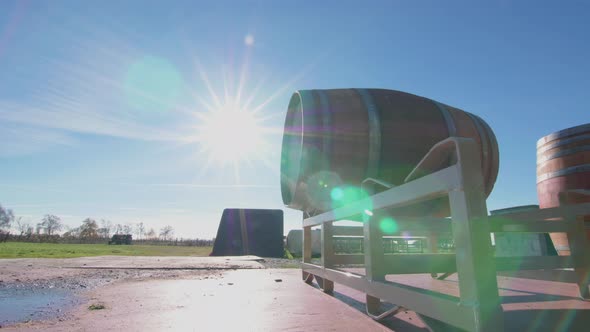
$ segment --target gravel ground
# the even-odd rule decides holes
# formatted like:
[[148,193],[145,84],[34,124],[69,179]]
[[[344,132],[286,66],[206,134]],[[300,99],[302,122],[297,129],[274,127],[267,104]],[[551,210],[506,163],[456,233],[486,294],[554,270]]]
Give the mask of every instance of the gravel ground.
[[276,258],[263,258],[263,261],[259,261],[265,268],[270,269],[274,269],[278,268],[282,269],[287,268],[301,268],[301,259],[296,259]]
[[[138,281],[152,279],[199,278],[205,276],[221,276],[223,269],[218,269],[216,265],[184,269],[180,268],[168,269],[165,265],[162,269],[156,268],[142,269],[119,267],[110,269],[86,267],[87,261],[82,258],[69,260],[39,259],[0,260],[0,288],[10,287],[19,288],[33,287],[38,288],[60,288],[72,290],[81,290],[94,288],[119,281],[134,280]],[[267,258],[262,258],[257,261],[266,269],[283,268],[301,268],[301,259]],[[230,269],[252,268],[249,266],[243,266],[239,264],[231,264]],[[164,260],[161,256],[157,260]]]

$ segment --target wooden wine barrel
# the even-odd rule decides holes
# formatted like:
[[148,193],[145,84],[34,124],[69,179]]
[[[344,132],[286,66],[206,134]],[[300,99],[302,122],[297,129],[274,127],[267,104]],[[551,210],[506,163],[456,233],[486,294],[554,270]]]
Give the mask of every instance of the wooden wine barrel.
[[[590,196],[584,193],[590,191],[590,123],[555,132],[540,139],[537,143],[537,190],[540,208],[547,208],[556,207],[562,204],[572,204],[590,202]],[[555,247],[560,255],[570,255],[568,240],[565,233],[551,233],[551,238]],[[590,214],[583,217],[586,222],[587,229],[590,228]],[[587,231],[589,239],[590,231]]]
[[285,122],[282,146],[281,173],[281,190],[284,204],[292,208],[313,213],[334,209],[334,188],[359,187],[365,178],[374,178],[399,186],[433,145],[451,136],[473,138],[480,148],[480,155],[486,196],[492,191],[498,173],[499,157],[497,141],[490,127],[478,116],[426,98],[398,91],[378,89],[336,89],[332,90],[301,90],[294,93],[290,100]]

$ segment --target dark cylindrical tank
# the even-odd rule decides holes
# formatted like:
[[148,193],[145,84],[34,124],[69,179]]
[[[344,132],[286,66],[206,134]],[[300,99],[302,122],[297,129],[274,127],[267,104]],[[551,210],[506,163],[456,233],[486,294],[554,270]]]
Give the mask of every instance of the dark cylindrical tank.
[[[281,188],[283,201],[287,206],[304,211],[320,212],[334,208],[335,188],[350,186],[358,188],[365,178],[375,178],[399,186],[433,145],[446,138],[453,136],[473,138],[480,148],[480,155],[486,196],[492,191],[498,173],[499,157],[497,141],[490,127],[478,116],[426,98],[398,91],[378,89],[336,89],[332,90],[299,90],[292,95],[288,108],[283,135],[281,167]],[[342,192],[336,191],[337,196]]]
[[[537,190],[540,208],[547,208],[556,207],[562,204],[572,204],[590,202],[590,195],[586,195],[590,187],[590,123],[555,132],[540,139],[537,143]],[[551,238],[557,250],[560,255],[570,255],[569,244],[565,233],[551,233]],[[583,217],[586,222],[587,230],[590,225],[590,214]],[[588,235],[590,239],[590,229]]]
[[[495,247],[495,255],[500,257],[517,256],[555,256],[557,253],[547,233],[529,233],[507,232],[494,233]],[[494,216],[515,213],[519,212],[534,211],[539,209],[539,205],[524,205],[490,211],[490,215]]]

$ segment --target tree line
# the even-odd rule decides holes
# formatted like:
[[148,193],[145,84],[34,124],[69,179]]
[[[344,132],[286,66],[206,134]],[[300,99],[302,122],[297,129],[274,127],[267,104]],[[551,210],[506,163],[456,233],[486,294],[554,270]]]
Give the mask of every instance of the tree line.
[[[122,224],[118,223],[112,223],[110,220],[102,219],[98,221],[92,218],[87,218],[82,221],[80,226],[72,228],[65,225],[59,216],[48,214],[43,217],[37,224],[33,224],[22,217],[15,216],[13,210],[4,208],[0,203],[0,241],[9,239],[22,240],[34,240],[34,242],[67,242],[67,240],[77,239],[81,243],[99,243],[110,238],[113,234],[130,234],[134,236],[134,240],[145,243],[154,243],[158,242],[178,244],[179,240],[174,237],[174,227],[167,225],[157,230],[152,227],[147,227],[143,222]],[[190,239],[179,239],[185,245],[211,245],[214,240]],[[16,230],[16,233],[10,234],[11,229]],[[59,235],[60,231],[65,231]]]

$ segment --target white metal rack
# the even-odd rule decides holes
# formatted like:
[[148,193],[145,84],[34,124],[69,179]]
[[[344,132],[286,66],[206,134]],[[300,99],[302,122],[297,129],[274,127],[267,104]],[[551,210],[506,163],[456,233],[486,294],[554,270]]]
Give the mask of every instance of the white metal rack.
[[[503,313],[498,292],[496,270],[512,270],[574,268],[578,277],[578,287],[583,298],[590,299],[589,281],[590,273],[590,245],[584,229],[584,222],[578,216],[590,214],[590,203],[488,217],[480,163],[479,152],[474,141],[465,138],[452,137],[438,143],[430,150],[403,184],[342,207],[303,220],[303,279],[310,284],[314,277],[324,292],[331,293],[336,282],[365,293],[367,312],[373,319],[381,319],[394,314],[402,307],[417,312],[432,330],[449,325],[469,331],[503,331]],[[412,235],[434,237],[442,233],[451,234],[455,244],[455,253],[444,253],[408,254],[384,255],[382,243],[383,234],[378,225],[381,216],[395,216],[396,209],[447,196],[452,218],[417,217],[409,218],[396,218],[399,232],[408,232]],[[544,257],[493,257],[490,232],[567,232],[572,255]],[[385,276],[390,274],[439,273],[447,274],[458,273],[459,298],[452,297],[429,290],[411,287],[387,281]],[[333,236],[364,236],[364,255],[334,254]],[[321,226],[321,265],[311,263],[311,228],[315,226]],[[336,226],[332,223],[339,220],[361,219],[368,203],[372,205],[371,216],[366,215],[362,227]],[[364,264],[365,275],[352,273],[340,267],[349,264]],[[396,305],[386,312],[379,312],[381,300]],[[456,160],[455,164],[445,167],[448,160]]]

